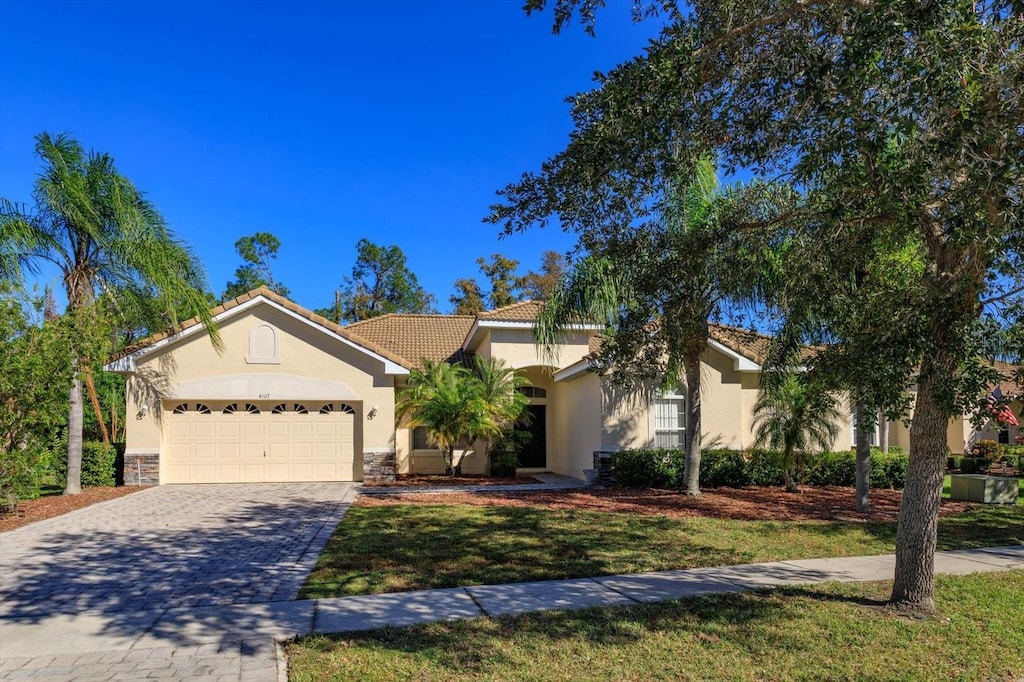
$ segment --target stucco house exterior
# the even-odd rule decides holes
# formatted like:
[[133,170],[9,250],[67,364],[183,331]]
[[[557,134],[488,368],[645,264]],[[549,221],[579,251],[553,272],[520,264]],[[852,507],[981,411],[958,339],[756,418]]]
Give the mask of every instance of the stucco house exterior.
[[[534,437],[520,464],[524,469],[550,471],[580,478],[593,466],[595,452],[647,446],[679,447],[685,432],[684,390],[652,395],[627,394],[592,369],[589,357],[597,348],[599,327],[583,325],[570,331],[552,360],[535,346],[532,328],[541,304],[528,301],[472,316],[392,314],[341,327],[262,287],[218,306],[211,312],[219,327],[220,349],[197,318],[174,330],[149,337],[110,362],[105,369],[128,375],[125,474],[126,484],[151,484],[365,480],[385,466],[403,473],[443,472],[441,453],[431,448],[422,431],[395,427],[395,394],[423,359],[457,361],[472,355],[499,358],[526,377]],[[717,447],[746,448],[754,444],[752,410],[768,338],[716,324],[703,363],[703,439]],[[963,419],[950,424],[950,444],[955,452],[973,437]],[[483,473],[487,466],[485,452],[473,452],[462,462],[465,473]],[[852,424],[845,416],[834,449],[849,448],[852,442]],[[890,425],[890,444],[907,447],[908,429],[898,423]]]

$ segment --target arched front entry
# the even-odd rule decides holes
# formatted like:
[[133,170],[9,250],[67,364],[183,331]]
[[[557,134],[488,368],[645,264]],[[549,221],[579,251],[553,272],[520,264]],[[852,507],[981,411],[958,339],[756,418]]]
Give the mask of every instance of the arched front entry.
[[548,459],[551,428],[549,410],[551,406],[550,398],[553,388],[551,370],[546,367],[537,366],[520,369],[520,374],[530,383],[519,390],[530,399],[523,422],[517,427],[518,431],[529,434],[531,438],[519,449],[518,466],[524,469],[547,469],[549,465]]

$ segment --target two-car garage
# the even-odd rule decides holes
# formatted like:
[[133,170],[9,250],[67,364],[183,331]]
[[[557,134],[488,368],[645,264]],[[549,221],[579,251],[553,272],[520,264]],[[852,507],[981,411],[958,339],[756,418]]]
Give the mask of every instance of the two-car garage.
[[343,402],[305,401],[271,402],[267,401],[190,401],[164,402],[164,444],[161,455],[161,483],[242,483],[358,480],[354,453],[355,407]]

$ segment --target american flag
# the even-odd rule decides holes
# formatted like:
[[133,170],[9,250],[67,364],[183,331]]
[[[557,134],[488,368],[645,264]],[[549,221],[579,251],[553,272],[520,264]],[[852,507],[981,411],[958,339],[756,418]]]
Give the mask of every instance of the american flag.
[[988,410],[995,418],[998,423],[1002,426],[1011,426],[1015,427],[1019,426],[1019,421],[1007,405],[999,405],[998,402],[1002,399],[1003,395],[1000,387],[997,386],[990,394],[988,398]]

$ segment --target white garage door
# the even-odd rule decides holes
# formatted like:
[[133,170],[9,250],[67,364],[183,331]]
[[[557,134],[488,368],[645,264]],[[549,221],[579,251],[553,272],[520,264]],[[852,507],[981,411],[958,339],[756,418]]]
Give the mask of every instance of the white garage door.
[[208,403],[190,402],[165,404],[166,431],[161,457],[161,483],[295,482],[310,481],[354,481],[354,409],[345,403],[262,403],[258,402]]

